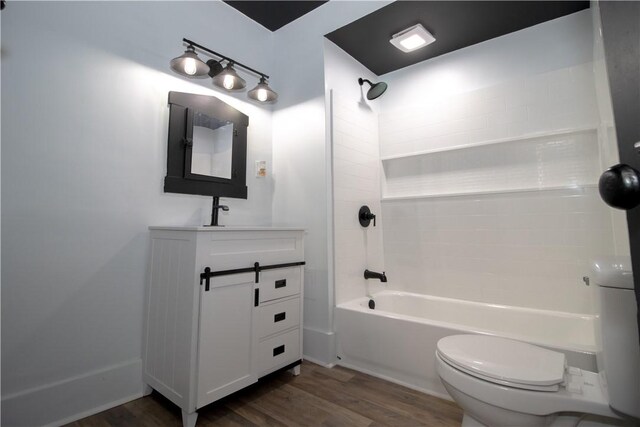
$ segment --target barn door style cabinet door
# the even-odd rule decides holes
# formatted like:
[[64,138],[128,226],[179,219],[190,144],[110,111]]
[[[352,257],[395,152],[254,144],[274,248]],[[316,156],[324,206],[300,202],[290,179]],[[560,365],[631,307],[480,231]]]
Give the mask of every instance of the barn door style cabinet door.
[[302,303],[304,256],[303,230],[285,228],[183,227],[151,227],[151,247],[149,281],[146,294],[143,379],[147,385],[181,407],[184,427],[195,427],[198,409],[258,381],[261,377],[277,370],[289,369],[297,376],[302,357]]

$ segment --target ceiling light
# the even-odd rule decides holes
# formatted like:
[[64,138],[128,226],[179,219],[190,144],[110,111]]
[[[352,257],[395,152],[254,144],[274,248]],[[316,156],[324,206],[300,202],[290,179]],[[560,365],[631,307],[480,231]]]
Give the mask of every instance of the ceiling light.
[[416,50],[434,42],[436,38],[420,24],[417,24],[413,26],[393,35],[390,41],[394,46],[404,52],[410,52]]
[[260,81],[257,86],[248,92],[248,97],[263,103],[268,103],[276,101],[278,96],[268,85],[266,81],[265,77],[261,77]]
[[200,60],[196,53],[193,46],[190,44],[184,54],[171,60],[170,65],[173,70],[179,74],[190,77],[206,76],[209,71],[209,66]]

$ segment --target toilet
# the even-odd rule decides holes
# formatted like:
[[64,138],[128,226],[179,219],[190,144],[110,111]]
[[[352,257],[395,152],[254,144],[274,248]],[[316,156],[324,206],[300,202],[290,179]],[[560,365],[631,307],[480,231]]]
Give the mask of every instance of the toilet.
[[568,365],[564,354],[527,343],[489,335],[454,335],[443,338],[437,343],[436,360],[437,372],[449,394],[464,410],[463,427],[479,426],[576,426],[589,416],[589,426],[635,424],[640,418],[640,350],[636,317],[636,305],[629,259],[623,261],[610,259],[594,263],[594,281],[598,286],[600,305],[600,329],[597,333],[602,351],[597,354],[598,373],[585,371]]

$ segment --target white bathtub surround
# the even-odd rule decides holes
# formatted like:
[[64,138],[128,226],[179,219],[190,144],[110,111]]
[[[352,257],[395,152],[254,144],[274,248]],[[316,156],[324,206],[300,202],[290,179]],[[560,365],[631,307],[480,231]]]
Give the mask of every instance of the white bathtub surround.
[[[477,45],[444,57],[390,74],[390,87],[406,93],[411,82],[417,92],[430,96],[410,97],[402,104],[395,94],[383,102],[379,118],[380,142],[384,175],[382,181],[385,262],[395,289],[459,299],[577,313],[594,313],[592,292],[581,280],[588,272],[588,261],[595,256],[614,253],[616,247],[610,210],[601,202],[596,187],[601,169],[603,147],[593,68],[591,17],[586,11]],[[573,34],[556,47],[572,54],[562,57],[538,49],[533,41],[545,36],[543,31],[562,32],[571,27]],[[523,67],[522,49],[528,49],[536,60]],[[485,57],[501,58],[502,68],[497,72]]]
[[[366,101],[367,84],[362,87],[357,83],[360,77],[379,82],[378,78],[331,42],[325,41],[325,61],[327,85],[327,100],[330,110],[333,186],[333,223],[335,298],[338,303],[372,294],[387,287],[378,280],[364,280],[364,269],[380,272],[385,270],[382,233],[383,217],[381,204],[380,175],[380,150],[378,140],[378,100]],[[358,221],[358,212],[362,205],[367,205],[376,216],[376,227],[372,221],[368,228],[363,228]]]
[[385,201],[382,206],[385,219],[385,259],[394,289],[465,300],[578,313],[593,313],[593,289],[584,285],[582,277],[589,274],[589,261],[605,253],[612,253],[614,243],[608,208],[600,201],[597,188],[590,186],[571,189],[503,193]]
[[[330,101],[333,130],[333,169],[336,304],[371,293],[360,276],[360,267],[372,257],[379,256],[390,278],[389,288],[468,300],[578,313],[593,313],[591,293],[582,280],[589,257],[611,252],[619,239],[613,240],[611,217],[595,190],[601,167],[602,140],[593,71],[593,49],[590,11],[585,11],[476,45],[375,79],[389,82],[389,92],[374,103],[365,104],[360,93],[353,94],[349,81],[357,77],[357,64],[337,48],[328,49],[327,64],[337,63],[339,70],[326,66],[327,86],[334,89]],[[352,213],[362,201],[378,195],[383,202],[378,224],[385,236],[363,232]],[[372,170],[376,152],[367,142],[375,136],[379,137],[382,172],[379,190]],[[559,40],[553,51],[539,48],[550,36]],[[378,135],[367,130],[378,112]],[[369,205],[375,213],[377,206],[375,199]],[[384,254],[375,253],[383,246]]]
[[594,328],[595,316],[477,303],[396,291],[385,291],[375,294],[376,310],[368,309],[368,298],[361,298],[336,306],[336,325],[338,332],[338,353],[340,364],[353,367],[407,386],[440,396],[447,396],[435,370],[435,354],[437,341],[446,336],[463,333],[486,334],[510,338],[536,344],[565,354],[569,364],[586,370],[595,371],[595,348]]
[[588,260],[603,254],[615,253],[610,210],[600,200],[596,187],[601,169],[598,117],[591,62],[540,74],[520,78],[498,85],[442,98],[428,99],[416,106],[398,108],[380,115],[380,138],[384,170],[383,189],[383,215],[385,219],[385,260],[396,289],[467,300],[580,313],[593,313],[592,291],[583,285],[582,277],[588,274]]
[[380,116],[380,136],[381,154],[383,158],[396,155],[405,155],[426,150],[443,149],[459,146],[480,144],[496,140],[513,139],[575,129],[595,128],[598,122],[598,115],[593,78],[593,62],[562,68],[541,74],[534,74],[511,79],[503,83],[465,92],[441,93],[419,98],[410,99],[404,104],[390,106],[385,104]]
[[[373,293],[381,289],[384,285],[375,280],[365,280],[363,274],[365,269],[382,272],[384,268],[382,237],[383,214],[380,199],[380,173],[379,150],[377,142],[377,123],[376,116],[366,109],[362,110],[356,102],[345,100],[333,93],[332,100],[333,122],[333,167],[334,189],[334,232],[335,254],[336,301],[341,302]],[[371,222],[368,228],[361,227],[358,218],[359,208],[366,204],[376,216],[376,226]]]
[[599,177],[600,166],[597,132],[594,127],[579,130],[563,131],[535,136],[522,136],[515,139],[502,139],[446,148],[435,148],[430,150],[382,158],[384,167],[383,200],[392,200],[402,198],[418,198],[440,195],[447,196],[467,194],[513,192],[562,188],[575,188],[587,185],[596,185]]
[[[335,322],[339,363],[438,395],[447,396],[435,371],[435,343],[443,337],[461,332],[505,336],[563,352],[573,365],[595,372],[596,291],[582,279],[590,274],[589,261],[597,257],[625,251],[623,215],[614,216],[600,199],[596,185],[604,164],[615,157],[615,143],[598,102],[606,99],[606,79],[595,80],[592,12],[587,10],[460,50],[380,77],[390,88],[377,102],[381,173],[380,180],[385,269],[390,280],[385,288],[400,292],[375,292],[376,310],[368,310],[367,288],[355,284],[360,270],[352,261],[371,245],[359,234],[348,201],[370,191],[363,176],[353,180],[334,173],[336,268],[345,252],[345,272],[336,269],[336,301]],[[334,160],[342,153],[350,162],[361,157],[366,144],[339,127],[351,125],[358,112],[352,102],[351,109],[336,107],[346,95],[334,87],[332,108],[336,131]]]

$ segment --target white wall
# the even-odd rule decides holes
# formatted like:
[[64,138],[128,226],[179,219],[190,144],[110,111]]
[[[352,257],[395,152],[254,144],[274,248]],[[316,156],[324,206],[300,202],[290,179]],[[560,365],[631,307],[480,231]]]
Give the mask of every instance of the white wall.
[[[380,199],[380,152],[378,138],[378,122],[379,100],[368,101],[365,96],[370,85],[359,86],[357,79],[361,77],[376,82],[376,76],[329,40],[325,40],[325,79],[327,91],[327,107],[330,111],[333,189],[334,283],[336,304],[374,293],[385,286],[377,280],[364,280],[363,273],[365,269],[382,272],[384,268],[382,231],[383,220]],[[376,216],[376,227],[371,223],[368,228],[363,228],[358,222],[358,210],[366,204]]]
[[609,211],[599,199],[596,187],[600,169],[597,129],[599,121],[593,73],[593,41],[591,11],[586,10],[439,57],[381,77],[389,83],[388,95],[383,96],[379,121],[381,152],[384,165],[383,200],[385,262],[395,287],[409,291],[493,303],[575,312],[592,312],[592,293],[580,280],[589,273],[589,260],[614,251],[613,231]]
[[330,185],[329,162],[330,156],[325,103],[324,70],[323,55],[324,35],[386,5],[389,1],[332,1],[323,5],[274,33],[274,56],[275,66],[271,82],[279,92],[280,96],[273,115],[273,144],[274,180],[273,219],[275,224],[287,224],[303,226],[307,229],[305,247],[306,251],[304,321],[304,356],[323,363],[332,363],[335,357],[332,326],[334,298],[331,268],[331,245],[328,239],[331,234],[329,199]]
[[214,2],[11,2],[2,13],[2,341],[2,425],[34,425],[60,421],[140,394],[143,296],[149,244],[147,226],[163,224],[204,224],[210,213],[210,198],[163,193],[168,123],[167,92],[173,90],[217,96],[250,116],[248,143],[248,200],[223,199],[231,211],[220,216],[223,224],[271,224],[272,179],[254,179],[253,160],[266,160],[271,169],[271,112],[244,101],[245,94],[230,96],[211,89],[210,80],[194,83],[170,73],[168,61],[183,52],[182,37],[190,38],[272,75],[272,34],[225,4]]
[[[141,394],[140,369],[142,311],[148,250],[147,226],[151,224],[198,224],[207,222],[211,204],[209,198],[162,193],[162,183],[166,171],[167,91],[176,90],[217,96],[250,116],[248,143],[248,200],[222,199],[232,210],[221,214],[222,224],[301,225],[308,229],[305,316],[305,354],[329,364],[334,358],[332,327],[333,290],[329,272],[327,185],[327,149],[324,100],[323,35],[389,3],[387,2],[330,2],[273,34],[221,2],[14,2],[2,12],[2,96],[3,118],[2,211],[3,251],[2,292],[2,418],[5,425],[36,425],[76,418]],[[181,38],[187,37],[271,75],[270,83],[280,94],[276,115],[245,101],[245,94],[228,95],[211,88],[210,80],[190,81],[170,73],[167,63],[182,52]],[[254,161],[267,160],[268,178],[254,178]]]

